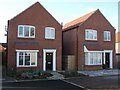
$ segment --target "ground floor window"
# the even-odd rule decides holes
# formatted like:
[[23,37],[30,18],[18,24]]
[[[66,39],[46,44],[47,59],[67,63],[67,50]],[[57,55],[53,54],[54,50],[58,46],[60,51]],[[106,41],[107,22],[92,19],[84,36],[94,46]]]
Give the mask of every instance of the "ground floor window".
[[102,53],[100,52],[85,52],[85,64],[88,65],[101,65],[102,63]]
[[37,66],[37,54],[38,50],[16,50],[17,52],[17,66],[19,67],[23,67],[30,66],[28,67],[33,66]]

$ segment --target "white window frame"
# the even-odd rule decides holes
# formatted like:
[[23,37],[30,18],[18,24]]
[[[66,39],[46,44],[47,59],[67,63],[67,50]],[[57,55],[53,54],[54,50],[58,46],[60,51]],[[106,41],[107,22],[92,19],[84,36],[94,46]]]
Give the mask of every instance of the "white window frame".
[[[86,29],[85,32],[85,40],[97,40],[97,34],[97,30],[90,29]],[[92,32],[93,36],[94,37],[90,38],[87,36],[87,32]],[[96,38],[94,38],[95,36]]]
[[[16,53],[17,60],[16,65],[18,67],[37,67],[37,52],[39,52],[39,50],[16,50],[17,55]],[[26,53],[24,52],[29,52],[33,53],[34,51],[36,59],[35,61],[35,65],[31,65],[31,55],[30,58],[30,65],[25,65],[24,61],[25,63],[25,58],[23,56],[23,65],[19,65],[19,53],[21,52]]]
[[[102,65],[102,52],[86,52],[84,53],[88,53],[88,61],[87,62],[89,63],[86,63],[86,59],[85,61],[85,65]],[[100,53],[101,54],[100,59],[101,57],[101,62],[100,60],[101,63],[94,64],[96,63],[91,64],[90,61],[91,56],[90,53]]]
[[[35,26],[27,25],[18,25],[18,37],[21,38],[35,38]],[[24,27],[28,27],[29,29],[29,36],[25,36],[24,31]],[[20,32],[19,28],[22,27],[23,29],[23,35],[21,37],[19,34],[19,30]],[[30,36],[30,32],[31,28],[34,28],[34,35],[32,36]]]
[[[111,41],[111,32],[109,31],[104,31],[104,41]],[[107,33],[107,40],[105,40],[105,33]],[[110,39],[109,37],[110,34]]]
[[[55,39],[55,28],[51,27],[45,27],[45,39]],[[49,32],[49,36],[48,34]]]

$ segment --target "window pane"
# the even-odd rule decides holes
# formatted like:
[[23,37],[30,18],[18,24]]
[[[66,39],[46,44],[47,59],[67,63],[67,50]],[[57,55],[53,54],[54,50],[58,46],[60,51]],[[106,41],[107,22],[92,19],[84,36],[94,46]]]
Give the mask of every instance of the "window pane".
[[89,31],[86,30],[86,39],[89,39]]
[[30,36],[34,36],[35,35],[34,30],[34,28],[32,26],[30,29]]
[[89,64],[88,55],[88,53],[85,53],[85,63],[86,65]]
[[24,36],[25,36],[29,37],[29,27],[24,27]]
[[101,64],[102,58],[101,57],[101,53],[98,53],[98,63],[96,64]]
[[107,32],[104,32],[104,39],[106,42],[107,38]]
[[19,27],[19,36],[23,36],[23,27]]
[[94,60],[93,58],[94,63],[92,64],[96,65],[98,60],[97,53],[93,53]]
[[25,65],[30,65],[30,56],[25,56]]
[[93,53],[90,53],[90,64],[94,64],[93,61],[94,63],[93,58]]
[[30,54],[31,53],[27,52],[25,54],[25,65],[30,65]]
[[36,53],[31,53],[31,65],[36,65]]
[[89,31],[89,39],[93,39],[93,32],[91,31]]
[[111,36],[109,31],[108,34],[108,40],[111,40]]
[[94,31],[94,35],[93,39],[97,39],[97,31]]
[[54,40],[55,36],[55,30],[53,29],[50,30],[51,38],[53,38]]
[[49,29],[47,27],[45,30],[45,38],[48,38],[50,36],[49,31]]
[[23,65],[23,56],[19,56],[19,65]]

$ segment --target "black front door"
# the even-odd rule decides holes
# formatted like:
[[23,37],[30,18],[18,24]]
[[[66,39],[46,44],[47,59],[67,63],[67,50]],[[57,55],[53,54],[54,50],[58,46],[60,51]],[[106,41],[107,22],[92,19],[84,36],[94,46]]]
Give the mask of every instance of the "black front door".
[[53,64],[53,53],[46,53],[46,70],[53,70],[53,66],[52,68]]
[[110,68],[110,53],[105,53],[105,67],[106,69]]

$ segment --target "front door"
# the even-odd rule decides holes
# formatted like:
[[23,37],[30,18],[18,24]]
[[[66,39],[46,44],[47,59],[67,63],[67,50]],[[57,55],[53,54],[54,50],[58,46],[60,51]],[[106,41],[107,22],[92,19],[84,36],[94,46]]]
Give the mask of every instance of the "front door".
[[47,70],[56,71],[56,49],[43,49],[43,70],[46,71]]
[[110,67],[110,54],[111,53],[107,52],[105,54],[105,69],[109,69]]
[[46,70],[53,70],[53,53],[51,52],[47,52],[46,55]]

